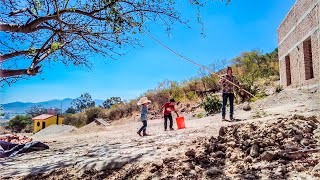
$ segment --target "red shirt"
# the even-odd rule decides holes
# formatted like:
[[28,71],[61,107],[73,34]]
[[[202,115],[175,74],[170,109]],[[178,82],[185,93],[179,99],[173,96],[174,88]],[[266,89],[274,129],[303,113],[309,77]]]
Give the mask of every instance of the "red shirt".
[[165,109],[164,111],[164,115],[170,115],[171,113],[171,111],[176,111],[174,105],[171,105],[170,102],[166,102],[164,105],[164,109]]

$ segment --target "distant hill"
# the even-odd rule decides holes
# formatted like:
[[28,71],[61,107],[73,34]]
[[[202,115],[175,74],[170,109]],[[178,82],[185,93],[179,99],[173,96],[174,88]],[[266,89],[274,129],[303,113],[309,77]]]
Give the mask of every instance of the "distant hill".
[[[41,102],[35,103],[29,102],[23,103],[25,102],[15,102],[4,104],[2,104],[4,112],[15,113],[25,113],[26,110],[33,106],[40,105],[41,105],[46,108],[58,108],[60,109],[62,105],[62,109],[64,112],[67,108],[71,107],[71,102],[74,100],[70,98],[67,98],[62,100],[57,100],[57,99]],[[94,100],[97,107],[103,103],[103,100]]]

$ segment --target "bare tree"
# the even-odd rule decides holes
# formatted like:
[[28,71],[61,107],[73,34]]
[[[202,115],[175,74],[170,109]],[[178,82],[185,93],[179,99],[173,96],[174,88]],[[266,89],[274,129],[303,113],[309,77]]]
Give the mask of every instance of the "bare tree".
[[[174,0],[92,0],[88,1],[84,0],[0,0],[0,29],[1,37],[0,42],[1,46],[0,63],[0,82],[12,83],[23,77],[34,76],[41,72],[41,67],[46,65],[44,62],[60,61],[67,65],[90,67],[92,62],[88,61],[89,54],[98,53],[113,59],[115,55],[121,55],[123,51],[121,49],[128,45],[134,46],[139,44],[135,35],[146,30],[146,22],[158,22],[169,30],[175,22],[184,23],[181,19]],[[204,2],[197,0],[190,0],[185,2],[198,7],[202,6]]]

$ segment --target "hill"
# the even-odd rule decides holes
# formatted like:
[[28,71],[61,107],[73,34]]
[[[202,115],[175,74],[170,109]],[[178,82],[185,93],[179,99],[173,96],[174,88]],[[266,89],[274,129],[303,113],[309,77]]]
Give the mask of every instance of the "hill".
[[[71,102],[74,100],[70,98],[66,98],[62,100],[60,100],[56,99],[47,101],[40,102],[34,103],[36,102],[14,102],[5,104],[1,104],[3,107],[5,113],[23,113],[28,109],[33,106],[41,105],[42,106],[46,108],[57,108],[61,109],[61,106],[63,111],[64,111],[71,106]],[[102,104],[103,102],[103,100],[94,100],[97,106]]]

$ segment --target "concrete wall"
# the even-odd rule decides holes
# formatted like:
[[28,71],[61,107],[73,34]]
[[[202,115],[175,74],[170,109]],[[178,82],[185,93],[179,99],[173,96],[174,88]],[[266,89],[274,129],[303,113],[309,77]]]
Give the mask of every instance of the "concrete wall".
[[[281,24],[278,29],[279,53],[280,82],[282,86],[286,87],[287,85],[285,58],[286,56],[290,56],[291,82],[290,87],[296,87],[315,83],[320,81],[320,40],[320,0],[297,0],[295,4],[291,9]],[[311,37],[312,51],[312,59],[314,78],[307,80],[306,81],[305,70],[304,51],[303,42]]]

